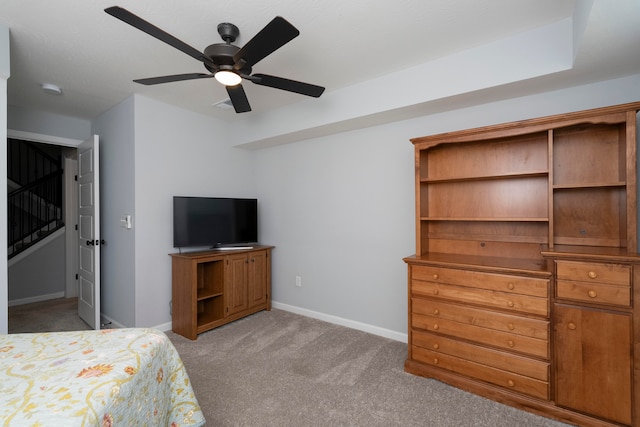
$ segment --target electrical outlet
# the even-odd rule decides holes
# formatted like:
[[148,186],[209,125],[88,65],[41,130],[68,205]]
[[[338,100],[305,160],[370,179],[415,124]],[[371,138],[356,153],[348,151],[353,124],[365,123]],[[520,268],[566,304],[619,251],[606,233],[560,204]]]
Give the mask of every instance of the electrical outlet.
[[296,276],[295,279],[295,283],[296,287],[301,287],[302,285],[302,281],[301,276]]

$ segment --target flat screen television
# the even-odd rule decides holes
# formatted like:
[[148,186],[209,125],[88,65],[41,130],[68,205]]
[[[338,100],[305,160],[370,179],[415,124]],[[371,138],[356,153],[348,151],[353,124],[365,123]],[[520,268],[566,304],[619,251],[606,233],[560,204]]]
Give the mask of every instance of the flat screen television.
[[257,243],[258,239],[257,208],[257,199],[233,198],[173,196],[173,246],[177,248],[200,247],[230,247]]

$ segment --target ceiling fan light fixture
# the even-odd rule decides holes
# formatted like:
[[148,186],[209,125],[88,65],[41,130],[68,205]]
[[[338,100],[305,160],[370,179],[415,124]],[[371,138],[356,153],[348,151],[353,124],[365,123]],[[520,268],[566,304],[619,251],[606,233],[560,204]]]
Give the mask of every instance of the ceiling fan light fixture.
[[231,71],[223,70],[216,72],[214,76],[217,81],[226,86],[235,86],[241,83],[242,79],[239,75]]

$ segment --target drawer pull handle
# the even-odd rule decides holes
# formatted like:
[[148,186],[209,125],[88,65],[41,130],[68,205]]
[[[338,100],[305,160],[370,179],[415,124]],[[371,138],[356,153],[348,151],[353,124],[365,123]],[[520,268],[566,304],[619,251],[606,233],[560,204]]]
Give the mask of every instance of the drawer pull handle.
[[433,291],[433,295],[438,295],[439,293],[438,289],[434,289]]
[[510,322],[507,326],[509,330],[514,330],[515,328],[515,326],[511,323]]
[[572,322],[569,322],[567,326],[569,330],[575,330],[576,328],[576,324]]
[[439,360],[438,358],[434,358],[433,361],[434,364],[439,364]]
[[515,385],[514,381],[512,380],[508,380],[507,384],[508,384],[509,387],[514,387]]
[[513,290],[515,287],[516,286],[512,283],[509,283],[508,285],[508,289]]
[[591,298],[596,298],[597,296],[597,292],[593,290],[589,290],[591,291],[588,291],[588,296]]
[[439,329],[439,325],[438,324],[434,324],[433,328],[434,330],[438,330]]
[[588,277],[592,279],[598,278],[597,277],[597,273],[594,271],[589,271],[588,273]]
[[434,343],[433,348],[434,349],[436,350],[439,349],[439,345],[438,343]]
[[507,305],[510,307],[514,307],[514,305],[513,301],[508,301]]
[[440,277],[439,276],[438,274],[433,274],[433,276],[432,276],[434,280],[436,280]]
[[433,312],[434,315],[439,315],[439,311],[438,309],[434,309]]
[[508,342],[508,346],[510,347],[514,347],[515,346],[515,342],[513,340],[509,340]]

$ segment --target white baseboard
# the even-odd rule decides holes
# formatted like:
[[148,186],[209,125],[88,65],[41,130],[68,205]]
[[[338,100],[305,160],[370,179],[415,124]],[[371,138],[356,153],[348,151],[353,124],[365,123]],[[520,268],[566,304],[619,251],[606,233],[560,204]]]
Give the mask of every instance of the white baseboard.
[[31,297],[20,299],[12,300],[8,301],[8,307],[22,305],[39,302],[54,299],[63,298],[65,295],[64,291],[60,291],[62,292],[57,292],[52,294],[42,295]]
[[405,343],[408,343],[408,336],[405,334],[371,325],[318,312],[290,305],[272,301],[272,307],[275,308],[313,318],[335,324],[351,328]]
[[123,325],[107,316],[101,313],[100,318],[101,325],[103,325],[108,326],[103,329],[118,329],[127,328],[127,326]]
[[172,322],[169,322],[155,326],[154,326],[151,328],[159,330],[163,332],[171,331],[172,329]]
[[[124,325],[101,313],[101,325],[105,325],[105,329],[115,329],[130,328]],[[149,327],[151,329],[156,329],[160,331],[165,332],[172,330],[172,325],[171,321],[166,323]]]

